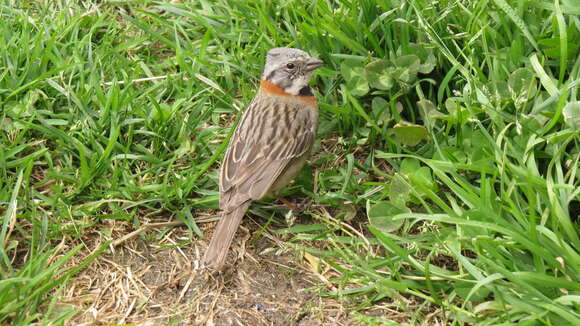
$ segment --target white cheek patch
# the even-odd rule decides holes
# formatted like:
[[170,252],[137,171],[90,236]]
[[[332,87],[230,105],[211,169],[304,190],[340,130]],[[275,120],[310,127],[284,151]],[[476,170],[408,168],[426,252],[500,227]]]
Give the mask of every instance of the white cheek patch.
[[290,87],[287,87],[283,90],[287,93],[293,95],[299,95],[301,89],[307,86],[311,78],[312,72],[306,72],[308,73],[298,75],[298,77],[292,80]]

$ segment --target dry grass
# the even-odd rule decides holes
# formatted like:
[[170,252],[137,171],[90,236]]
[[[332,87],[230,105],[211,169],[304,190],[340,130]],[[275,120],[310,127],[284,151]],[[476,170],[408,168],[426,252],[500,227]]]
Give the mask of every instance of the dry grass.
[[[184,227],[174,227],[158,240],[150,240],[163,231],[162,222],[157,229],[148,227],[142,236],[126,237],[132,231],[128,222],[108,221],[108,225],[100,225],[111,230],[114,238],[126,240],[116,247],[112,246],[107,254],[102,255],[72,280],[65,291],[61,304],[71,306],[79,310],[75,317],[68,321],[68,325],[96,325],[129,323],[139,325],[352,325],[357,323],[346,308],[349,303],[329,298],[323,298],[307,288],[318,287],[323,282],[320,277],[311,271],[307,260],[302,259],[295,251],[280,247],[283,243],[271,235],[258,239],[253,247],[249,245],[253,231],[244,228],[239,232],[230,254],[229,261],[234,263],[221,272],[210,272],[200,267],[200,259],[208,244],[207,237],[190,243],[187,231]],[[106,241],[101,232],[87,232],[82,240],[88,249],[69,263],[77,264],[83,257]],[[401,312],[392,311],[393,319],[401,319]],[[207,222],[204,226],[206,232],[214,226]],[[376,314],[381,308],[377,305],[376,311],[367,313]],[[390,313],[384,309],[381,314]]]

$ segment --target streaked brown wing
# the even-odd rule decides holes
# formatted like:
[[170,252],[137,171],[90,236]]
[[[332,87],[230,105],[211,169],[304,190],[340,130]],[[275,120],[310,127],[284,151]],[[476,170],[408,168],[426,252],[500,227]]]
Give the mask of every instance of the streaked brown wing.
[[313,110],[299,103],[289,102],[285,104],[281,104],[270,97],[258,95],[254,100],[242,118],[233,136],[223,161],[220,177],[220,207],[226,211],[236,207],[249,200],[256,200],[264,196],[289,163],[305,154],[310,149],[315,136],[317,117],[313,116]]

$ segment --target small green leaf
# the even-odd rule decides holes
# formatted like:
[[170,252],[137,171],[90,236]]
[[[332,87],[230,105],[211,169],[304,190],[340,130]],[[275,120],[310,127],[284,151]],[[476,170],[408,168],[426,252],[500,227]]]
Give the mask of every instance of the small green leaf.
[[382,232],[387,233],[393,232],[399,229],[402,225],[404,221],[403,219],[392,219],[396,215],[409,212],[408,208],[401,208],[387,202],[380,202],[368,207],[367,213],[370,223]]
[[418,159],[410,158],[405,158],[401,163],[399,171],[403,174],[407,175],[407,176],[412,174],[420,168],[420,163]]
[[445,107],[449,113],[450,115],[454,116],[459,109],[460,111],[460,106],[455,99],[451,98],[447,98],[445,102]]
[[341,72],[343,77],[347,83],[347,87],[353,96],[362,96],[368,93],[369,89],[368,83],[365,77],[365,72],[364,68],[360,66],[360,63],[356,62],[346,61],[341,64]]
[[422,62],[421,66],[420,64],[419,72],[423,74],[427,74],[431,72],[432,72],[436,65],[436,59],[435,57],[431,52],[427,57],[426,61]]
[[426,74],[430,73],[436,65],[436,58],[433,53],[432,49],[426,49],[422,46],[414,43],[410,43],[407,47],[411,52],[419,57],[421,63],[418,69],[418,73]]
[[[394,78],[395,78],[407,84],[411,84],[415,82],[417,78],[417,74],[420,68],[420,59],[415,55],[405,55],[399,57],[394,60],[394,62],[397,67],[393,74]],[[408,85],[403,85],[400,87],[404,88]]]
[[418,144],[423,140],[428,138],[428,134],[427,129],[422,126],[402,121],[397,124],[391,129],[392,132],[399,141],[403,144],[409,146],[414,146]]
[[453,123],[458,123],[462,125],[465,124],[472,115],[471,111],[460,104],[456,99],[452,98],[448,98],[445,102],[445,107],[449,113],[452,119],[446,119]]
[[394,70],[392,74],[400,81],[409,84],[411,84],[416,78],[417,71],[409,67],[399,67]]
[[408,69],[416,75],[420,67],[420,60],[418,56],[412,54],[410,55],[404,55],[396,58],[394,62],[397,67],[406,68]]
[[[434,181],[431,173],[431,169],[429,167],[423,166],[418,169],[415,173],[409,176],[409,177],[414,184],[421,185],[425,187],[434,191],[438,190],[437,189],[437,185]],[[420,193],[422,193],[421,190]]]
[[424,120],[438,116],[442,116],[442,113],[437,110],[437,108],[434,103],[426,99],[422,99],[416,103],[421,110],[421,112]]
[[369,86],[367,82],[364,78],[360,77],[353,77],[347,84],[348,89],[349,89],[351,94],[355,96],[363,96],[367,94],[369,90]]
[[392,203],[398,206],[405,206],[408,200],[411,191],[410,187],[408,183],[401,174],[395,173],[392,179],[390,186],[389,198]]
[[390,110],[388,109],[388,105],[389,105],[387,101],[381,97],[377,96],[373,98],[372,103],[371,105],[373,114],[378,124],[386,123],[387,122],[391,119]]
[[[426,166],[421,166],[419,160],[411,158],[407,158],[402,161],[400,168],[400,173],[405,175],[412,183],[416,185],[420,185],[431,190],[436,191],[437,186],[433,179],[430,168]],[[418,188],[416,190],[419,194],[423,195],[425,193]]]
[[375,97],[374,98],[373,96],[371,108],[372,106],[372,111],[377,113],[382,111],[386,109],[388,106],[388,102],[384,99],[381,97],[377,96]]
[[567,103],[563,109],[562,114],[564,118],[565,123],[570,127],[574,129],[580,129],[580,101],[573,101],[575,102],[571,102]]
[[395,70],[391,62],[387,60],[377,60],[368,64],[365,68],[366,73],[366,77],[370,85],[375,88],[382,90],[390,90],[394,85],[394,79],[390,74]]
[[348,61],[344,61],[341,65],[341,73],[344,79],[348,81],[354,78],[359,77],[364,77],[364,70],[360,63],[358,62]]

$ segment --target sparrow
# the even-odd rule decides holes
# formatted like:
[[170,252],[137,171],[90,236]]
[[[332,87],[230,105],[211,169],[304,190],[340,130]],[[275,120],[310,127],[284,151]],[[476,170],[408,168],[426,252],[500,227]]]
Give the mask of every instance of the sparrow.
[[229,144],[221,166],[219,182],[221,216],[203,259],[204,265],[210,268],[218,269],[225,264],[227,254],[242,219],[252,202],[275,193],[286,186],[304,166],[313,145],[317,130],[319,117],[317,101],[311,90],[309,83],[314,70],[323,65],[323,61],[310,56],[300,49],[279,47],[271,49],[267,54],[266,61],[260,84],[259,91],[243,114]]

